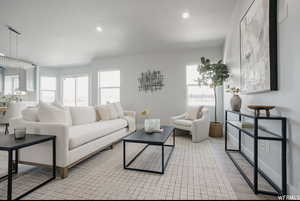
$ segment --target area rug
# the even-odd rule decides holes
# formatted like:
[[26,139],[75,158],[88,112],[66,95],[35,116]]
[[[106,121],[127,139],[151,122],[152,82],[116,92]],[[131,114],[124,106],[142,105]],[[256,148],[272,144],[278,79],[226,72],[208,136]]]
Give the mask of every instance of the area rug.
[[[24,199],[61,200],[81,199],[102,200],[112,199],[117,200],[125,199],[152,200],[175,200],[182,199],[186,200],[199,199],[236,199],[236,196],[231,186],[224,173],[217,163],[209,140],[196,144],[191,142],[190,138],[183,136],[176,137],[176,146],[164,175],[160,175],[131,171],[123,169],[123,154],[122,143],[117,144],[113,150],[105,151],[78,165],[70,170],[69,177],[63,180],[59,178],[24,198]],[[27,170],[21,175],[14,179],[14,197],[38,184],[47,178],[51,174],[50,170],[35,168]],[[138,159],[132,166],[142,168],[147,168],[153,170],[159,170],[161,167],[161,155],[160,148],[150,146]],[[144,146],[131,143],[128,147],[128,159],[132,158]],[[0,183],[0,199],[6,199],[6,182]],[[0,170],[5,171],[5,155],[1,155]],[[166,155],[170,153],[166,150]]]

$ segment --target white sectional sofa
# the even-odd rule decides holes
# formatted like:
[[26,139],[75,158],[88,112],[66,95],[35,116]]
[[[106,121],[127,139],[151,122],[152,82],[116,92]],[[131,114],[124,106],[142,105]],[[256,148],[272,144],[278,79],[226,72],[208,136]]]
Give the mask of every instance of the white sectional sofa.
[[[69,110],[72,123],[68,125],[66,124],[51,122],[39,122],[33,113],[29,119],[24,117],[11,120],[10,123],[12,129],[17,128],[26,128],[28,134],[51,135],[56,136],[57,168],[60,168],[61,177],[64,178],[68,176],[68,170],[78,163],[111,146],[136,130],[135,116],[135,112],[128,111],[124,111],[124,116],[110,120],[101,120],[95,107],[70,107]],[[45,143],[45,144],[34,146],[20,151],[19,155],[21,163],[25,164],[41,166],[50,166],[52,162],[51,149],[51,143]]]

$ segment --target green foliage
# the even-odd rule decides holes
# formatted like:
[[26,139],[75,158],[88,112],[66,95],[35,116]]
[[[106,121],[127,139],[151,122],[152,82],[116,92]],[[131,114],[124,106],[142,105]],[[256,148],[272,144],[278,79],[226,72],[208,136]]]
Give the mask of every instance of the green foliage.
[[222,86],[224,82],[228,79],[230,75],[229,72],[227,65],[223,64],[223,61],[221,60],[216,63],[210,63],[212,62],[208,59],[204,57],[202,57],[201,60],[201,64],[198,68],[199,76],[200,74],[198,81],[200,86],[208,86],[212,88],[215,88],[219,86]]
[[202,56],[201,60],[201,64],[198,68],[199,76],[198,81],[200,86],[209,86],[209,87],[214,89],[215,107],[215,122],[217,122],[217,108],[216,110],[217,104],[216,89],[218,86],[222,86],[225,81],[230,77],[229,71],[227,65],[223,64],[223,61],[221,60],[216,63],[211,63],[210,59],[203,57]]

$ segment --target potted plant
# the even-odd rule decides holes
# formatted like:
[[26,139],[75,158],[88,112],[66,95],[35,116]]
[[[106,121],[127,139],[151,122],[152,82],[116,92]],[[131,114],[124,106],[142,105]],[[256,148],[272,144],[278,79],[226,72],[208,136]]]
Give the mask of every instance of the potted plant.
[[222,86],[224,82],[228,79],[230,75],[229,72],[227,65],[223,63],[222,59],[216,63],[212,63],[208,58],[202,57],[201,60],[201,64],[198,68],[199,76],[198,82],[200,86],[208,86],[213,89],[214,93],[214,99],[215,105],[214,109],[215,117],[214,122],[211,122],[210,129],[210,136],[213,137],[222,137],[223,135],[223,127],[222,123],[218,122],[217,113],[217,97],[216,93],[217,91],[217,87]]

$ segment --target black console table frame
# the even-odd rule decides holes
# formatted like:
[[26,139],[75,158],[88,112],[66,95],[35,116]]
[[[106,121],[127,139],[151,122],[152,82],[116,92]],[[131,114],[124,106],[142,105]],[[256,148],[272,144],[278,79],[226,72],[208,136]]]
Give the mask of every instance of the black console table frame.
[[[255,194],[263,194],[270,195],[274,196],[287,195],[287,160],[286,156],[287,150],[287,120],[285,117],[273,116],[258,116],[246,114],[229,110],[225,110],[225,150],[229,157],[237,168],[249,186]],[[281,165],[282,173],[281,177],[282,181],[282,185],[281,188],[270,179],[258,166],[258,140],[270,141],[274,141],[281,142]],[[232,153],[238,153],[242,155],[246,160],[254,169],[253,180],[253,184],[251,181],[237,162],[232,155]],[[241,138],[243,134],[251,137],[254,141],[254,148],[253,146],[254,154],[254,159],[252,160],[242,151]],[[263,128],[259,127],[259,120],[270,120],[277,121],[281,122],[281,135],[268,131]],[[238,136],[239,136],[238,145],[238,149],[228,149],[228,125],[231,126],[239,131]],[[237,122],[241,122],[243,117],[249,118],[254,120],[254,128],[252,129],[243,128],[238,124],[233,121],[228,121],[228,113],[238,115],[239,121]],[[259,174],[273,187],[276,192],[272,192],[268,191],[260,190],[258,186],[258,176]],[[264,133],[266,135],[260,135],[260,132]]]

